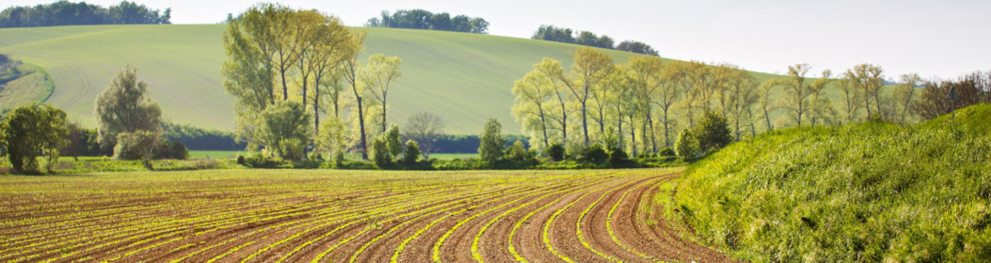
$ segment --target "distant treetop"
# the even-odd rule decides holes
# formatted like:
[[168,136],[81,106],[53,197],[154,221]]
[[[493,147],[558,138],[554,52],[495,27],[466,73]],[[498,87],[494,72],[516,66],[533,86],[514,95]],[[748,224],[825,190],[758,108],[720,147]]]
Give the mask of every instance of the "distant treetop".
[[3,10],[0,14],[0,28],[76,25],[125,24],[171,24],[171,7],[161,13],[157,10],[152,10],[143,5],[137,4],[133,2],[123,1],[119,4],[107,8],[82,2],[76,3],[63,0],[49,4],[32,6],[14,6]]
[[541,25],[531,38],[534,39],[576,44],[601,48],[612,49],[656,56],[658,56],[658,52],[645,43],[627,40],[614,47],[614,40],[606,35],[598,36],[590,31],[583,31],[579,32],[568,28],[561,28],[550,25]]
[[487,34],[487,28],[489,24],[486,20],[476,17],[470,17],[463,15],[452,16],[445,12],[435,14],[422,9],[404,10],[401,9],[391,14],[387,11],[382,11],[381,17],[372,18],[367,21],[365,27],[377,27],[400,28],[433,30],[461,32],[483,34]]

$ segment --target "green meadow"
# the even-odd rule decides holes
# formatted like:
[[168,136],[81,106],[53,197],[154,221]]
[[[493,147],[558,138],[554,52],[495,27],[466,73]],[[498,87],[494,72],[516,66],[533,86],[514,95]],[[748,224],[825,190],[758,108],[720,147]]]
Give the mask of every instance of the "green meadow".
[[[223,90],[220,69],[225,57],[221,41],[225,25],[212,25],[131,25],[75,26],[0,29],[0,52],[38,66],[48,72],[55,86],[50,98],[38,97],[0,100],[14,105],[43,100],[67,111],[71,119],[89,127],[95,127],[93,113],[95,96],[108,86],[115,71],[128,62],[139,68],[141,78],[148,83],[151,97],[160,104],[168,120],[210,129],[233,130],[233,100]],[[498,118],[508,133],[520,133],[520,127],[511,114],[513,81],[519,79],[544,57],[550,57],[561,61],[565,67],[571,67],[571,53],[579,45],[506,37],[452,32],[383,28],[368,28],[365,52],[361,59],[377,53],[401,57],[403,76],[390,91],[390,121],[399,122],[418,112],[428,112],[443,117],[448,133],[477,133],[486,119],[491,116]],[[637,54],[605,49],[619,64]],[[759,80],[765,80],[775,75],[756,73]]]

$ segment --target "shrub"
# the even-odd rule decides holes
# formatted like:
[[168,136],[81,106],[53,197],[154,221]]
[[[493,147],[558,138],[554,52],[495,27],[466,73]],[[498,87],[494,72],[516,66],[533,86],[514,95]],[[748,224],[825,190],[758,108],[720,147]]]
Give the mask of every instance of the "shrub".
[[609,162],[610,166],[615,166],[613,167],[625,165],[629,163],[629,157],[627,153],[623,150],[619,148],[617,148],[612,150],[609,154]]
[[503,153],[503,148],[505,143],[505,139],[501,134],[501,124],[494,118],[489,118],[480,137],[481,142],[478,150],[481,160],[488,163],[495,163],[500,159]]
[[521,141],[515,141],[511,146],[506,149],[506,157],[511,160],[519,162],[525,160],[527,156],[527,151],[525,147]]
[[245,158],[243,155],[238,155],[237,160],[236,158],[236,163],[239,165],[246,165]]
[[244,164],[249,167],[254,168],[278,168],[284,165],[285,163],[281,158],[275,157],[270,157],[261,153],[256,152],[250,156],[244,158]]
[[149,131],[135,131],[137,132],[130,133],[126,132],[118,133],[116,146],[114,148],[114,158],[118,160],[141,160],[145,161],[154,158],[154,150],[158,144],[160,137],[158,133]]
[[677,155],[675,151],[670,147],[664,147],[666,148],[662,148],[657,154],[661,156],[672,157]]
[[691,131],[693,136],[695,137],[699,145],[699,152],[705,153],[722,148],[731,143],[733,139],[731,131],[728,122],[724,116],[714,112],[710,111],[705,113],[699,124]]
[[699,153],[699,144],[697,140],[690,130],[686,129],[679,134],[677,139],[675,143],[674,150],[678,156],[687,159],[692,159],[697,157]]
[[181,142],[175,141],[170,141],[162,139],[158,144],[153,153],[154,159],[166,159],[183,160],[188,159],[188,149]]
[[547,153],[551,160],[556,162],[559,161],[563,161],[565,157],[565,149],[561,144],[557,143],[554,144],[553,144],[547,149]]
[[401,139],[399,128],[397,125],[393,124],[387,131],[385,135],[385,139],[387,143],[389,153],[392,157],[397,158],[403,153],[403,145]]
[[389,167],[393,162],[390,152],[387,145],[386,139],[380,136],[375,138],[374,138],[372,143],[373,159],[374,163],[381,168]]
[[582,161],[595,164],[601,164],[605,162],[609,157],[609,155],[601,145],[597,143],[593,143],[593,144],[583,149],[580,159]]
[[266,148],[277,152],[282,158],[290,160],[301,160],[305,158],[304,150],[311,133],[311,129],[312,117],[302,104],[292,101],[280,101],[273,105],[271,105],[261,112],[260,120],[260,126],[258,130],[259,136]]
[[412,140],[408,140],[406,143],[406,151],[403,157],[404,163],[410,165],[416,164],[419,158],[420,153],[419,147],[416,141]]

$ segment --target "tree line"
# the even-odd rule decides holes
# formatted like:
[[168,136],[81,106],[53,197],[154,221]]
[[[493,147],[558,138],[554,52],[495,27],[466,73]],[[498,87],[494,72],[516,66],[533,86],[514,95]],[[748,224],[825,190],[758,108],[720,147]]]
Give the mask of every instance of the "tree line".
[[647,55],[658,56],[658,52],[648,45],[639,41],[625,40],[614,47],[614,40],[606,35],[598,36],[594,33],[587,31],[578,32],[568,28],[561,28],[550,25],[541,25],[531,38],[538,40],[543,40],[575,44],[609,49],[613,49]]
[[4,9],[0,14],[0,28],[78,25],[127,24],[171,24],[171,8],[167,8],[164,12],[150,9],[144,5],[140,5],[133,2],[123,1],[117,5],[113,5],[108,8],[83,2],[75,3],[64,0],[60,0],[54,3],[34,6],[15,6]]
[[[570,70],[563,68],[560,61],[548,58],[534,65],[532,70],[514,83],[512,91],[516,98],[512,111],[533,146],[543,150],[560,144],[572,152],[577,152],[593,143],[624,149],[636,156],[642,154],[656,154],[673,145],[683,131],[692,130],[703,120],[725,118],[734,140],[785,127],[831,125],[870,120],[880,120],[902,124],[917,122],[921,118],[931,118],[951,111],[950,102],[945,99],[949,89],[954,86],[962,97],[953,109],[975,103],[988,102],[990,73],[975,73],[954,81],[931,81],[924,83],[917,74],[901,75],[901,84],[889,88],[884,85],[884,70],[878,65],[858,64],[836,77],[827,69],[816,78],[810,76],[811,67],[807,64],[790,65],[785,76],[759,81],[752,73],[730,64],[711,64],[695,61],[665,61],[655,56],[637,56],[622,64],[615,63],[608,54],[592,48],[582,47],[573,52],[573,63]],[[834,95],[827,94],[827,88],[832,88]],[[711,113],[719,117],[705,117]]]
[[434,13],[421,9],[405,10],[401,9],[391,14],[386,10],[381,12],[380,17],[370,18],[365,25],[367,27],[380,27],[397,28],[418,29],[448,31],[483,34],[487,34],[487,29],[489,24],[485,19],[477,17],[469,17],[465,15],[459,15],[452,17],[448,12]]
[[[337,17],[329,16],[314,10],[297,10],[276,4],[260,4],[250,8],[227,23],[223,41],[227,56],[222,68],[225,90],[235,98],[236,126],[235,134],[238,140],[246,142],[249,150],[259,149],[289,160],[303,160],[308,158],[307,153],[312,151],[339,156],[353,150],[361,154],[363,159],[368,159],[370,140],[387,131],[389,93],[391,84],[402,77],[400,57],[377,54],[370,56],[366,62],[357,59],[362,52],[366,33],[363,29],[345,27]],[[328,117],[321,122],[323,115]]]

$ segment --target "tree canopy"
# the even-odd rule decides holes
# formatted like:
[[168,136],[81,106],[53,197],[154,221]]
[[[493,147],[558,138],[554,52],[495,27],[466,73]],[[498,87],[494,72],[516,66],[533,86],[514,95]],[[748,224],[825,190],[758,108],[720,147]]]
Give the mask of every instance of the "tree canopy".
[[448,31],[463,32],[469,33],[486,34],[489,24],[485,19],[476,17],[470,17],[463,15],[457,15],[452,18],[450,14],[445,12],[439,13],[434,13],[421,9],[416,9],[408,10],[400,9],[390,15],[389,11],[382,11],[381,16],[369,19],[365,27],[380,27],[397,28],[418,29]]
[[576,31],[569,28],[558,27],[551,25],[541,25],[530,39],[553,41],[558,42],[569,43],[601,48],[612,49],[650,55],[657,56],[658,52],[648,45],[638,41],[627,40],[622,42],[615,46],[615,40],[606,35],[599,36],[592,32],[588,31]]
[[139,131],[160,131],[162,113],[157,103],[147,96],[147,84],[138,79],[138,69],[130,65],[125,65],[117,74],[110,86],[99,95],[96,100],[96,110],[98,131],[100,144],[105,149],[114,148],[119,133],[133,133]]
[[150,9],[144,5],[140,5],[133,2],[123,1],[119,4],[108,8],[83,2],[75,3],[63,0],[48,4],[32,6],[17,6],[9,7],[0,12],[0,28],[76,25],[125,24],[171,24],[171,8],[167,8],[164,12]]
[[15,171],[20,172],[38,172],[39,164],[36,157],[40,154],[47,156],[50,171],[61,150],[67,143],[68,130],[66,120],[66,113],[60,109],[45,105],[27,105],[16,108],[4,117],[0,124],[0,146],[4,150],[2,154],[7,156]]

